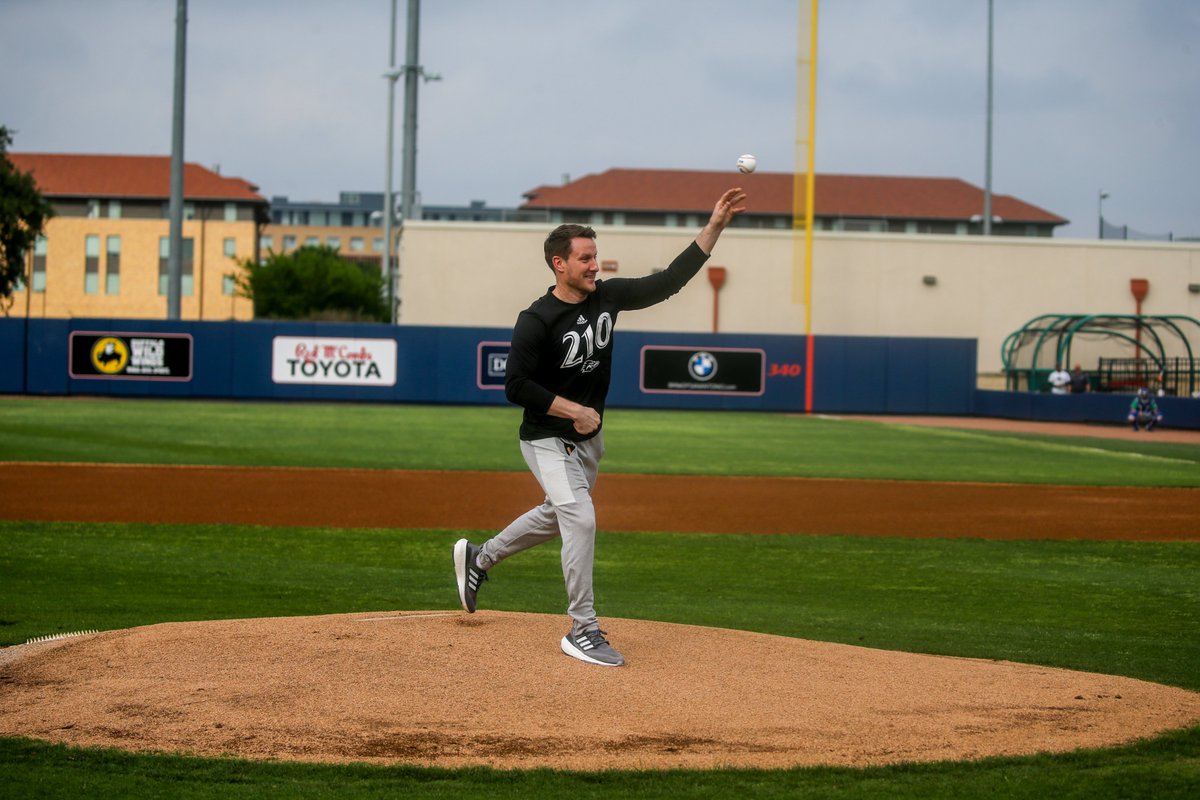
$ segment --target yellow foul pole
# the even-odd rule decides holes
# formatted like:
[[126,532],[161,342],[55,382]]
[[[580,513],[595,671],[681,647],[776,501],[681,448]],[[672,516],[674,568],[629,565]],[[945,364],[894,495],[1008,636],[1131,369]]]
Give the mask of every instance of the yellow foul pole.
[[[793,302],[802,302],[805,310],[804,332],[806,341],[805,387],[805,411],[811,413],[813,406],[814,343],[812,329],[813,217],[815,186],[814,166],[815,145],[818,0],[799,0],[797,52],[796,105],[796,145],[793,187]],[[802,248],[799,234],[801,230],[804,234]]]

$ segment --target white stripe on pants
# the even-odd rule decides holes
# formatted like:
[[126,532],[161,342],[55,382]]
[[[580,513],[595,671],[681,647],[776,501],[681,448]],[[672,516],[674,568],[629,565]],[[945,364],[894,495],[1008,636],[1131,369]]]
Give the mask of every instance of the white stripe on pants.
[[568,611],[576,631],[599,627],[594,607],[593,570],[596,519],[591,494],[604,450],[602,432],[586,441],[574,443],[554,438],[520,442],[521,451],[529,468],[545,493],[545,501],[515,520],[501,532],[483,544],[479,561],[481,567],[488,568],[517,553],[560,536],[562,540],[561,559],[568,601]]

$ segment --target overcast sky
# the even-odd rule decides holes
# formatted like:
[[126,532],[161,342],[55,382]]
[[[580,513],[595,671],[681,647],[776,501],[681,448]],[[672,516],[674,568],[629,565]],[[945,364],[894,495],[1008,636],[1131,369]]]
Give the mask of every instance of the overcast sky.
[[[420,85],[417,188],[426,204],[518,205],[528,189],[617,167],[731,170],[739,153],[755,153],[763,170],[789,172],[796,167],[796,0],[425,0],[421,10],[420,62],[443,80]],[[1148,233],[1200,236],[1200,4],[1194,0],[995,0],[993,192],[1015,196],[1071,220],[1058,236],[1095,238],[1100,190],[1106,219]],[[384,189],[390,0],[189,0],[185,158],[256,183],[264,196],[333,201],[341,190]],[[826,0],[820,4],[816,152],[817,172],[955,177],[983,187],[985,179],[987,1],[983,0]],[[170,0],[0,0],[0,123],[15,131],[16,152],[170,154],[175,3]],[[396,91],[395,190],[401,186],[403,82]],[[398,0],[396,63],[404,63],[406,0]]]

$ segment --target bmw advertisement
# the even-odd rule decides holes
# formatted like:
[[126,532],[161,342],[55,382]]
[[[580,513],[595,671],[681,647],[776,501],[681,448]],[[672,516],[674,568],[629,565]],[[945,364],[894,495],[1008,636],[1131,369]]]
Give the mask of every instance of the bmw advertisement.
[[683,347],[648,345],[641,349],[640,388],[645,393],[683,394],[763,395],[765,390],[765,350],[754,348]]

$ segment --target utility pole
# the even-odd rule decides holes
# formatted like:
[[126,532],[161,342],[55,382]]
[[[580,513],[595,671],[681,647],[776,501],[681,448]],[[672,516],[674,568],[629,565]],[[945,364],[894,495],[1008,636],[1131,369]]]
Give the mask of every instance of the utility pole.
[[402,204],[402,217],[405,222],[414,218],[413,213],[415,189],[417,111],[417,81],[422,72],[419,63],[419,0],[408,0],[405,77],[403,173]]
[[389,70],[384,76],[388,81],[385,194],[382,216],[384,247],[382,266],[382,274],[386,284],[386,295],[390,322],[395,323],[397,316],[392,254],[393,247],[392,225],[395,214],[393,192],[394,116],[394,105],[395,83],[400,74],[395,68],[396,30],[396,0],[391,0],[389,63]]
[[173,121],[173,129],[170,174],[168,275],[167,290],[168,302],[167,319],[172,320],[181,320],[182,268],[183,247],[182,224],[183,220],[184,128],[187,0],[176,1]]
[[[419,63],[419,0],[408,0],[406,38],[406,63],[402,69],[388,74],[393,83],[402,71],[405,77],[405,86],[403,162],[402,166],[403,176],[401,204],[402,234],[404,226],[410,219],[420,219],[420,211],[415,202],[416,168],[417,93],[418,77],[427,82],[441,79],[439,75],[426,73]],[[399,296],[400,269],[397,262],[391,281],[395,295]],[[393,322],[399,322],[399,300],[393,304]]]

